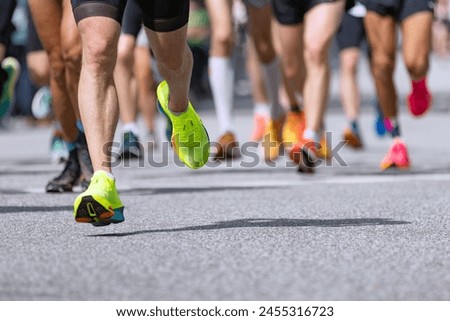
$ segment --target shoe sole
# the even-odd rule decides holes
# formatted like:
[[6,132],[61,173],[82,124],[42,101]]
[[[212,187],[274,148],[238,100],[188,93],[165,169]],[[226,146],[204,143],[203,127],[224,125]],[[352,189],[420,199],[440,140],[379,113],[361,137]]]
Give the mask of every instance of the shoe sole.
[[75,221],[79,223],[90,223],[96,227],[105,226],[111,224],[111,223],[116,224],[120,223],[124,221],[123,212],[124,208],[123,207],[113,210],[110,208],[105,208],[101,203],[96,200],[91,196],[84,196],[81,201],[76,210]]
[[68,188],[62,187],[58,187],[48,188],[47,186],[46,193],[52,193],[56,194],[61,193],[69,193],[73,191],[73,189],[72,187]]
[[404,166],[400,166],[395,164],[391,164],[387,165],[380,165],[380,169],[383,171],[385,171],[389,169],[398,169],[404,171],[409,170],[411,166],[411,165]]

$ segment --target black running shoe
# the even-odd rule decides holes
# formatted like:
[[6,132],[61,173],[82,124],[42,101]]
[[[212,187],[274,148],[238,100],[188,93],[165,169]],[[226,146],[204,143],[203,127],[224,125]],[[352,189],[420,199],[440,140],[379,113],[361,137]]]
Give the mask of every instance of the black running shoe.
[[125,132],[123,136],[123,146],[121,156],[122,159],[126,159],[141,158],[143,154],[142,152],[142,148],[138,138],[134,133],[130,132]]
[[93,169],[92,162],[90,157],[86,139],[85,135],[81,132],[78,136],[76,143],[76,149],[79,162],[81,171],[80,184],[83,191],[87,189],[90,183],[93,173]]
[[71,192],[74,185],[76,185],[80,177],[81,170],[79,161],[78,160],[77,152],[78,151],[74,150],[69,153],[69,157],[63,170],[60,175],[53,179],[47,184],[46,189],[46,193],[56,193]]

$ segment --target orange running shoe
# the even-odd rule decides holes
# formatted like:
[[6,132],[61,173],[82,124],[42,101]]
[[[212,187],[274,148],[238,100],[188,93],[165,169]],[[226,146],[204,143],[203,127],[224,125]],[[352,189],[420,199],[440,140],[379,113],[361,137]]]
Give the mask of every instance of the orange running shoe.
[[385,170],[389,168],[394,167],[401,169],[410,169],[410,162],[407,148],[404,142],[400,138],[396,138],[393,143],[388,152],[380,164],[380,169]]
[[325,160],[330,160],[332,157],[331,147],[329,146],[328,141],[326,136],[326,132],[325,131],[322,135],[321,142],[320,140],[320,145],[317,150],[317,157],[318,157]]
[[294,112],[296,111],[290,111],[287,115],[285,124],[283,128],[283,141],[286,147],[291,148],[301,141],[303,136],[303,133],[305,129],[305,116],[303,111]]
[[263,138],[265,133],[265,129],[267,125],[268,120],[268,116],[265,115],[260,113],[256,113],[255,112],[254,117],[253,131],[251,135],[250,140],[254,142],[260,142]]
[[265,133],[262,144],[264,151],[264,156],[265,160],[273,161],[277,159],[279,156],[282,144],[282,136],[283,126],[285,119],[284,115],[277,119],[271,119],[266,127]]
[[226,132],[225,134],[221,136],[216,144],[217,148],[217,151],[214,157],[214,160],[222,160],[239,158],[240,157],[240,153],[238,147],[238,143],[236,138],[234,134],[230,132]]
[[349,128],[347,128],[344,130],[343,139],[348,145],[349,146],[354,149],[362,149],[363,147],[362,141],[358,133],[353,131]]

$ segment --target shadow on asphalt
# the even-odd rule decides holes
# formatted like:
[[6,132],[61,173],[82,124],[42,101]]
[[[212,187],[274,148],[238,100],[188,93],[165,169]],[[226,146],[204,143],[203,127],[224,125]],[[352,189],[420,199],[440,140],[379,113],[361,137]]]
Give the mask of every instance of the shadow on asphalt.
[[50,212],[69,211],[73,211],[73,206],[41,206],[43,207],[37,206],[0,206],[0,214],[5,213],[12,213],[33,212]]
[[350,227],[369,226],[392,225],[398,225],[411,224],[411,222],[403,221],[397,221],[389,219],[379,218],[365,218],[363,219],[330,219],[326,220],[320,219],[246,219],[226,221],[222,221],[214,224],[171,229],[164,229],[146,230],[130,232],[101,234],[88,235],[88,237],[121,237],[145,234],[160,233],[166,233],[192,231],[204,231],[225,229],[232,228],[270,228],[293,227]]
[[363,166],[361,164],[361,168],[354,169],[356,166],[353,165],[353,169],[352,170],[337,172],[330,174],[334,177],[341,176],[412,176],[416,175],[439,174],[448,174],[450,171],[450,167],[443,167],[425,168],[415,167],[406,170],[400,169],[394,167],[383,171],[377,170],[372,170],[362,169]]
[[0,176],[15,176],[19,175],[28,176],[34,176],[38,174],[41,175],[45,174],[45,175],[49,174],[48,175],[57,173],[57,169],[53,170],[41,170],[37,171],[29,170],[17,170],[11,171],[13,170],[4,171],[0,171]]
[[288,186],[239,186],[221,186],[217,187],[190,187],[182,188],[178,187],[172,188],[169,187],[165,188],[134,188],[126,190],[120,190],[120,195],[147,195],[170,194],[183,193],[188,194],[192,193],[207,192],[233,191],[246,190],[244,191],[253,190],[273,189],[278,188],[288,188]]
[[267,167],[249,168],[243,168],[236,165],[236,167],[216,168],[204,168],[200,170],[195,171],[191,171],[163,172],[155,171],[141,172],[139,176],[133,176],[134,179],[143,180],[155,178],[161,178],[184,177],[220,175],[224,174],[227,175],[255,174],[268,174],[279,173],[284,171],[289,172],[296,174],[296,167],[289,168],[285,167],[281,167],[271,168]]
[[252,168],[230,167],[226,168],[204,169],[200,171],[172,172],[165,172],[163,173],[155,171],[141,172],[139,176],[134,176],[133,179],[142,180],[179,177],[190,177],[230,175],[253,174],[256,176],[262,174],[275,174],[284,173],[291,174],[294,178],[320,179],[324,177],[360,176],[408,176],[434,174],[448,174],[450,171],[450,166],[443,166],[430,168],[426,168],[415,166],[408,170],[401,170],[396,168],[392,168],[382,171],[375,166],[372,168],[368,168],[363,164],[353,164],[348,168],[342,168],[338,171],[329,171],[330,167],[322,166],[317,167],[317,172],[313,175],[297,173],[297,167],[286,167],[278,166],[274,168],[264,167]]

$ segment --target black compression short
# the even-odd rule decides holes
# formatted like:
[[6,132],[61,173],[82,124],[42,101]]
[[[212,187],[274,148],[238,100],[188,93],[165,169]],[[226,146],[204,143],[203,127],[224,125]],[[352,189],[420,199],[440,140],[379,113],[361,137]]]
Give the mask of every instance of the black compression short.
[[[142,11],[142,20],[145,26],[150,29],[159,32],[167,32],[174,31],[186,25],[189,17],[189,0],[136,0]],[[100,16],[110,17],[121,24],[127,0],[72,0],[72,4],[77,22],[87,17]]]
[[367,10],[375,12],[383,16],[393,16],[396,20],[401,22],[410,16],[416,13],[424,11],[433,12],[434,8],[434,0],[359,0],[362,4],[366,6]]
[[12,34],[15,30],[14,26],[11,21],[16,5],[16,0],[0,0],[0,43],[8,47],[11,39]]
[[142,25],[142,12],[140,8],[136,2],[136,0],[128,0],[124,13],[122,24],[122,33],[134,36],[136,39],[137,37]]
[[346,12],[343,17],[340,27],[336,35],[336,39],[339,50],[342,50],[348,48],[359,48],[363,42],[365,38],[365,30],[364,25],[363,18],[355,17],[350,14]]
[[272,0],[274,14],[278,22],[283,25],[293,25],[298,24],[303,22],[305,14],[311,9],[316,6],[323,3],[328,3],[338,1],[336,0]]

